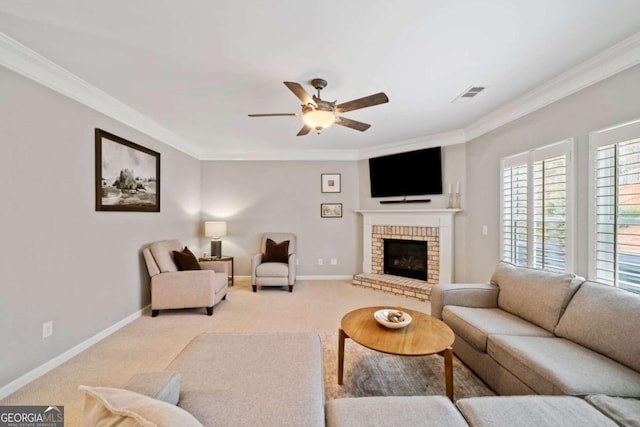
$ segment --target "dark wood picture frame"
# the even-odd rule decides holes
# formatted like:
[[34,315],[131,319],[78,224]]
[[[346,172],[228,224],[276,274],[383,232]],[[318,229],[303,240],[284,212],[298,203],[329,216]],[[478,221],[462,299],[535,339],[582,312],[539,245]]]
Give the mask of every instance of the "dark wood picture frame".
[[95,128],[95,211],[160,212],[160,153],[144,147],[100,129]]
[[341,193],[341,173],[327,173],[325,174],[321,174],[321,193]]
[[321,203],[321,218],[342,218],[342,203]]

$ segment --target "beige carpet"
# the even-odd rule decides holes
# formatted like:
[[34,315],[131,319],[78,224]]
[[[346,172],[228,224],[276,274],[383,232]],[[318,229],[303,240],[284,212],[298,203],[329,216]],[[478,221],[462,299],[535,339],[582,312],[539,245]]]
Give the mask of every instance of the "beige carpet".
[[[65,427],[79,426],[82,414],[83,395],[77,390],[80,384],[120,387],[135,373],[164,369],[192,338],[203,332],[226,332],[249,333],[313,331],[320,332],[325,348],[325,369],[327,398],[368,394],[444,394],[442,361],[438,356],[428,359],[396,357],[379,354],[348,341],[345,358],[345,384],[342,389],[337,386],[337,332],[342,316],[349,311],[365,306],[378,306],[403,307],[430,313],[429,304],[401,296],[351,285],[350,281],[298,281],[292,294],[281,288],[266,288],[254,294],[247,279],[236,279],[236,286],[230,288],[227,299],[215,307],[213,316],[206,316],[204,309],[163,311],[154,319],[148,313],[36,380],[0,401],[0,405],[65,405]],[[472,395],[485,395],[490,391],[457,362],[454,366],[454,391],[457,398]]]

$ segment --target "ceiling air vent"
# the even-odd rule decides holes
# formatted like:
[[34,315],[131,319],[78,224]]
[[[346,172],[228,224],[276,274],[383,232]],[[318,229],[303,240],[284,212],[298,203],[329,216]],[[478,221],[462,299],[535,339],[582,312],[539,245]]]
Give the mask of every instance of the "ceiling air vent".
[[472,86],[467,89],[461,94],[453,100],[451,101],[454,102],[467,102],[477,95],[485,89],[485,87],[477,86]]

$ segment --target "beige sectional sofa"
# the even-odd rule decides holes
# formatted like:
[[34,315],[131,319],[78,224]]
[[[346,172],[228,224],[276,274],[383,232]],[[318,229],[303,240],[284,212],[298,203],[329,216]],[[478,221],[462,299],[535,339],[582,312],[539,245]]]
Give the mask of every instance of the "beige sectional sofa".
[[85,393],[84,426],[107,425],[130,426],[324,426],[470,426],[474,427],[519,426],[543,427],[548,426],[640,426],[640,300],[640,296],[584,280],[573,275],[544,272],[501,263],[488,284],[437,285],[432,294],[432,314],[448,323],[456,333],[454,352],[502,396],[466,398],[452,402],[444,396],[407,396],[344,398],[324,402],[322,347],[317,333],[241,334],[205,333],[194,338],[164,371],[135,375],[123,389],[82,386]]
[[587,281],[572,274],[547,272],[500,262],[488,284],[451,284],[435,286],[432,292],[432,315],[441,319],[451,327],[456,335],[454,353],[500,395],[517,395],[528,394],[584,396],[592,394],[602,394],[624,397],[640,397],[640,295],[609,286]]
[[99,387],[81,387],[85,393],[85,411],[83,426],[109,425],[128,426],[179,426],[183,427],[218,426],[387,426],[391,425],[412,426],[533,426],[537,427],[550,426],[616,426],[615,420],[621,425],[640,425],[640,400],[595,396],[585,399],[569,396],[529,396],[460,398],[455,404],[443,396],[370,397],[335,399],[325,403],[323,380],[322,349],[318,333],[244,334],[205,333],[195,337],[164,371],[134,375],[123,389]]

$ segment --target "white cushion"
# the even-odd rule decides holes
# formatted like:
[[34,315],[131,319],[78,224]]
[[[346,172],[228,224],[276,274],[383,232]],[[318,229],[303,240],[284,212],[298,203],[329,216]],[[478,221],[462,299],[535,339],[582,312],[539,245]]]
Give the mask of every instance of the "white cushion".
[[288,277],[289,272],[289,268],[288,264],[283,263],[271,262],[266,262],[268,263],[263,263],[257,266],[256,271],[256,276],[261,277]]
[[202,427],[201,423],[192,415],[183,409],[162,401],[130,391],[116,388],[80,386],[79,389],[85,392],[84,412],[81,427],[104,427],[108,426],[129,427],[154,427],[165,426]]

